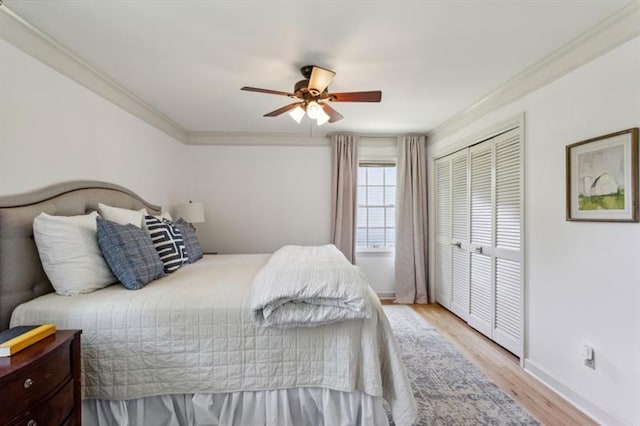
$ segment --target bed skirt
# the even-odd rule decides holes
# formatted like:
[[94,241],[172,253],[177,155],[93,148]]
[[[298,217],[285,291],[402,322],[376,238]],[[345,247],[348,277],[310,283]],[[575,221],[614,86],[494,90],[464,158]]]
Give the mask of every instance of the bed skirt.
[[374,397],[361,392],[345,392],[321,388],[294,388],[288,389],[208,394],[163,395],[130,400],[84,400],[82,406],[82,425],[110,425],[133,426],[139,425],[172,426],[205,425],[218,426],[246,425],[259,426],[301,426],[305,425],[366,426],[389,426],[389,419],[381,397]]

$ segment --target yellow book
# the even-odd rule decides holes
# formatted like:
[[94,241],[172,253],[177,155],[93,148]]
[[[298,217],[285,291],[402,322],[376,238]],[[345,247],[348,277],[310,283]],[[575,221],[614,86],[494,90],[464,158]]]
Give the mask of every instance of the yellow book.
[[46,325],[34,326],[25,326],[15,327],[0,333],[0,357],[8,357],[53,334],[56,332],[56,328],[54,324],[44,324]]

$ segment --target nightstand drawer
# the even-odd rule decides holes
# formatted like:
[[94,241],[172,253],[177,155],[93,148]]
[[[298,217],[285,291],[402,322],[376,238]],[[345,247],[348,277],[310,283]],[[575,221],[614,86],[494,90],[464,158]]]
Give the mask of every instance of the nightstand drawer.
[[73,383],[70,379],[65,386],[51,398],[45,401],[32,410],[27,412],[26,416],[14,424],[17,426],[34,426],[57,425],[61,424],[68,417],[72,410],[74,403]]
[[18,413],[30,407],[44,396],[50,393],[63,382],[71,376],[71,362],[70,345],[66,345],[63,349],[55,352],[52,356],[43,360],[21,374],[14,380],[6,384],[3,390],[3,394],[7,396],[0,400],[0,413]]

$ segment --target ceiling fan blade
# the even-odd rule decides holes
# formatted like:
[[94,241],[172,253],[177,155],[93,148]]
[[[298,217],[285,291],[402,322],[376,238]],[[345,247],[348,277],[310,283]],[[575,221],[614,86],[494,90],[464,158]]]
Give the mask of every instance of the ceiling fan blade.
[[381,102],[382,92],[380,91],[365,91],[363,92],[356,92],[334,93],[329,94],[326,98],[331,101],[338,102]]
[[269,94],[279,95],[291,97],[295,97],[294,94],[286,92],[257,88],[244,86],[239,90],[254,92]]
[[329,105],[325,103],[321,103],[322,107],[325,113],[330,117],[328,121],[330,123],[332,123],[340,120],[344,117],[342,115]]
[[298,106],[303,104],[303,102],[296,102],[291,104],[290,104],[275,110],[264,115],[264,117],[274,117],[278,116],[295,108]]
[[311,94],[316,96],[324,92],[324,91],[334,77],[336,73],[330,70],[325,69],[315,66],[314,66],[311,73],[309,80],[308,89]]

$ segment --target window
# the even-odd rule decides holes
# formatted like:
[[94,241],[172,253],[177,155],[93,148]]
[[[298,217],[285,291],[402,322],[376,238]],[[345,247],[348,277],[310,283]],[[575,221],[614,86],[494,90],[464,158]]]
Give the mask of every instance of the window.
[[356,244],[357,249],[393,248],[395,244],[395,208],[396,186],[396,165],[392,163],[360,163],[358,170],[358,210]]

